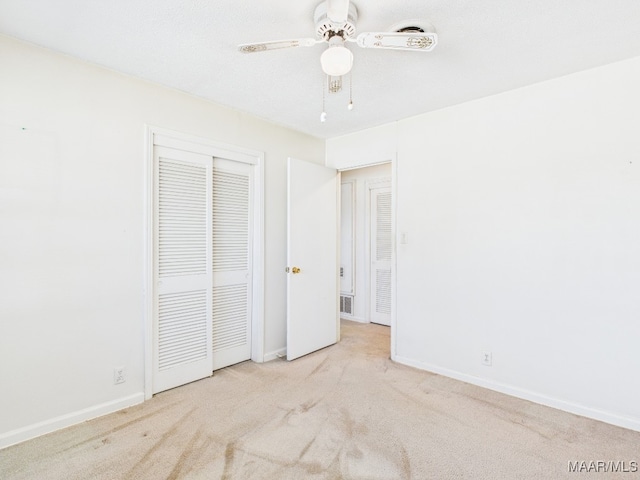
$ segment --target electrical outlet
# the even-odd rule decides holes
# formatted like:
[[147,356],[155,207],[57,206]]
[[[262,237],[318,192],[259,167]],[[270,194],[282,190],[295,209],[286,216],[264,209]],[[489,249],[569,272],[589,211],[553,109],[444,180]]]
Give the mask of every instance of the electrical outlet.
[[488,351],[484,351],[482,354],[482,358],[481,363],[486,366],[492,366],[492,352]]
[[118,367],[114,368],[114,384],[118,384],[123,383],[126,381],[125,372],[125,367]]

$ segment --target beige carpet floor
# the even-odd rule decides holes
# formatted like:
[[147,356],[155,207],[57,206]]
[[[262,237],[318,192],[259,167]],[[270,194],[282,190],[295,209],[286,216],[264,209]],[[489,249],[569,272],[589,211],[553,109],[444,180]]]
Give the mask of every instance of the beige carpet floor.
[[261,365],[247,362],[216,372],[213,377],[156,395],[153,399],[138,406],[71,427],[0,451],[0,479],[430,479],[479,479],[640,478],[640,473],[569,472],[569,462],[626,462],[617,466],[632,471],[633,462],[640,462],[640,433],[569,414],[446,378],[393,363],[389,359],[389,331],[387,327],[343,322],[341,343],[292,362],[278,360]]

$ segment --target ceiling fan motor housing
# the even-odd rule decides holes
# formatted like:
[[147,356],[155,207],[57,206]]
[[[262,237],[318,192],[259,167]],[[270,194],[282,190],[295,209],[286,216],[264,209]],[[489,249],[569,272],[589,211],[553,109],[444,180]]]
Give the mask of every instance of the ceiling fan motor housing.
[[350,2],[347,20],[345,22],[337,23],[332,21],[327,14],[327,5],[325,1],[322,1],[316,8],[314,14],[314,21],[316,25],[316,34],[319,39],[329,40],[332,36],[339,35],[344,39],[349,38],[355,35],[356,29],[355,24],[358,18],[358,14],[356,6]]

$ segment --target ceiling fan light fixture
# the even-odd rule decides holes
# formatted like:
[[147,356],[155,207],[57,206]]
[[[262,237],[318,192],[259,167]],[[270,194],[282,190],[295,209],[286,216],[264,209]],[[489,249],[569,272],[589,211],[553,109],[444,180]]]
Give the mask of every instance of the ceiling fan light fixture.
[[[326,122],[325,93],[335,94],[342,90],[343,76],[351,72],[354,58],[353,53],[345,46],[346,42],[354,43],[360,48],[431,52],[439,42],[435,28],[429,22],[417,19],[403,21],[395,24],[387,31],[363,32],[356,36],[356,22],[358,18],[358,10],[351,0],[320,0],[314,11],[313,17],[316,28],[316,38],[300,38],[238,45],[240,52],[249,53],[302,46],[311,47],[319,43],[328,43],[327,47],[320,56],[321,67],[324,73],[323,79],[321,122]],[[351,76],[349,76],[349,97],[348,110],[353,110]]]
[[335,77],[343,76],[351,70],[353,63],[353,54],[349,49],[341,45],[331,46],[323,52],[320,58],[322,69],[327,75]]

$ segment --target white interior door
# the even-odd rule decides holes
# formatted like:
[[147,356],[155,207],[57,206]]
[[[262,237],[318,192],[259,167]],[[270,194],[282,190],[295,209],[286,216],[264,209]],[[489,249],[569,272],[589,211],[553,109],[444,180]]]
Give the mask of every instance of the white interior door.
[[213,319],[212,334],[213,356],[213,371],[251,358],[251,339],[252,257],[251,253],[252,237],[252,165],[216,158],[213,164],[213,200],[212,204],[213,216]]
[[336,170],[312,163],[290,158],[288,162],[288,246],[287,301],[287,359],[291,360],[336,343],[339,337],[338,284],[338,176]]
[[391,326],[391,290],[392,240],[392,195],[390,186],[370,189],[371,249],[371,278],[370,282],[371,288],[370,303],[371,322]]
[[212,261],[211,254],[212,228],[211,224],[212,170],[213,157],[157,146],[154,149],[154,206],[154,278],[155,282],[154,297],[153,332],[154,336],[153,381],[152,389],[155,393],[212,375],[211,323],[212,301],[210,293],[212,284]]

